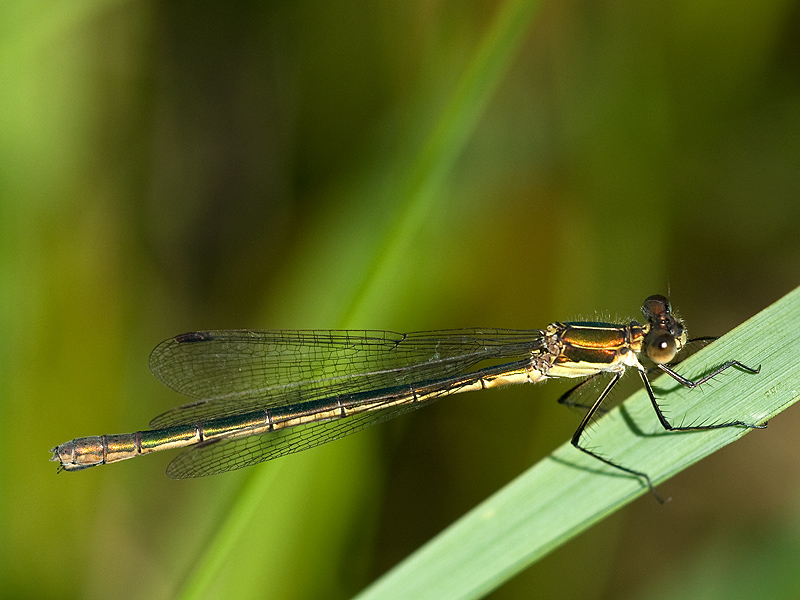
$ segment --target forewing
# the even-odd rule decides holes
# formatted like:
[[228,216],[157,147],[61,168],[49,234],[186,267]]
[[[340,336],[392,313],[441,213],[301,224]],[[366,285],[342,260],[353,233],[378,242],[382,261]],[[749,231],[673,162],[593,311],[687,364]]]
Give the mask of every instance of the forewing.
[[489,359],[501,360],[526,356],[542,346],[542,332],[537,330],[460,329],[407,333],[361,330],[231,330],[198,332],[181,335],[161,343],[152,353],[149,363],[153,372],[167,386],[200,401],[173,409],[153,419],[150,426],[157,428],[292,404],[341,394],[363,392],[436,379],[464,373],[480,362]]

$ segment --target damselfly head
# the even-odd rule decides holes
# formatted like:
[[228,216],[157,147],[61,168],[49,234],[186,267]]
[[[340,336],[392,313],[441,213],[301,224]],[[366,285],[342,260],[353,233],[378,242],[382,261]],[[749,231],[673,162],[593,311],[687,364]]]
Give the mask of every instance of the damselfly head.
[[657,364],[663,364],[671,362],[686,343],[686,332],[681,321],[671,313],[668,299],[661,295],[652,295],[645,300],[642,307],[642,312],[648,322],[649,330],[644,339],[644,348],[648,358]]

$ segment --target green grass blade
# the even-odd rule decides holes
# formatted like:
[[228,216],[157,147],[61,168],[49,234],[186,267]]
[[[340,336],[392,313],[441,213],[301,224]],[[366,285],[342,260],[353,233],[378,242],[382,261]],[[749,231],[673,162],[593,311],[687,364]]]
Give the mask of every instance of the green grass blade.
[[[604,517],[647,492],[641,482],[607,468],[566,443],[436,537],[358,596],[358,600],[422,598],[479,598]],[[686,423],[711,423],[734,418],[762,424],[795,402],[800,394],[800,344],[796,344],[796,333],[800,328],[800,287],[680,365],[679,373],[695,379],[731,357],[750,365],[761,365],[761,373],[754,375],[730,369],[699,389],[686,390],[664,375],[653,384],[669,415]],[[665,433],[657,421],[644,389],[602,418],[590,431],[590,444],[620,463],[647,472],[657,485],[708,455],[754,430],[756,435],[769,435],[769,430],[723,429],[703,432]]]

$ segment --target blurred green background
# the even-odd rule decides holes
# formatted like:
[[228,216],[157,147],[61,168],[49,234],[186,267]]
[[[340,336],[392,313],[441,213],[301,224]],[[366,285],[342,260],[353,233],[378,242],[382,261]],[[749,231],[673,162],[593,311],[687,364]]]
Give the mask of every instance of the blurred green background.
[[[57,477],[47,449],[74,437],[145,429],[151,417],[184,401],[149,375],[146,357],[157,342],[183,331],[208,328],[380,328],[402,330],[467,326],[540,327],[560,318],[635,318],[646,295],[668,292],[694,335],[721,335],[799,284],[800,247],[800,2],[543,2],[533,14],[510,64],[477,120],[458,126],[464,142],[449,145],[450,158],[425,154],[502,2],[359,2],[354,0],[232,3],[6,0],[0,6],[0,500],[0,591],[13,598],[174,597],[254,470],[269,470],[270,485],[242,536],[237,538],[205,597],[348,598],[569,437],[580,417],[554,402],[569,385],[556,382],[454,398],[337,443],[245,471],[179,483],[165,477],[168,454]],[[664,508],[645,496],[496,590],[494,598],[795,598],[800,590],[800,462],[795,440],[800,410],[796,408],[661,487],[674,501]]]

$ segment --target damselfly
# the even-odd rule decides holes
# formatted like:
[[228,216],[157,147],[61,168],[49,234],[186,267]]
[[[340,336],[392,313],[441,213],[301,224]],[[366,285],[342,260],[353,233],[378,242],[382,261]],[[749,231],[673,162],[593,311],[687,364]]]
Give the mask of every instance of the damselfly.
[[542,330],[464,329],[402,333],[362,330],[232,330],[195,332],[179,335],[158,345],[150,357],[150,369],[166,386],[197,400],[169,411],[150,421],[151,431],[79,438],[53,448],[52,460],[59,462],[62,470],[73,471],[167,449],[188,447],[168,465],[167,474],[173,478],[199,477],[245,467],[320,445],[415,409],[447,395],[517,383],[533,383],[552,378],[591,377],[605,372],[613,375],[576,430],[571,441],[576,448],[602,462],[641,479],[653,490],[649,475],[618,463],[580,444],[583,433],[628,366],[637,369],[661,425],[669,431],[693,431],[728,427],[761,428],[765,426],[737,420],[716,424],[677,426],[665,419],[640,358],[644,357],[682,385],[694,389],[732,366],[753,374],[760,371],[731,359],[695,382],[682,376],[669,365],[688,340],[682,321],[672,314],[666,297],[656,294],[646,299],[642,308],[646,323],[554,322]]

